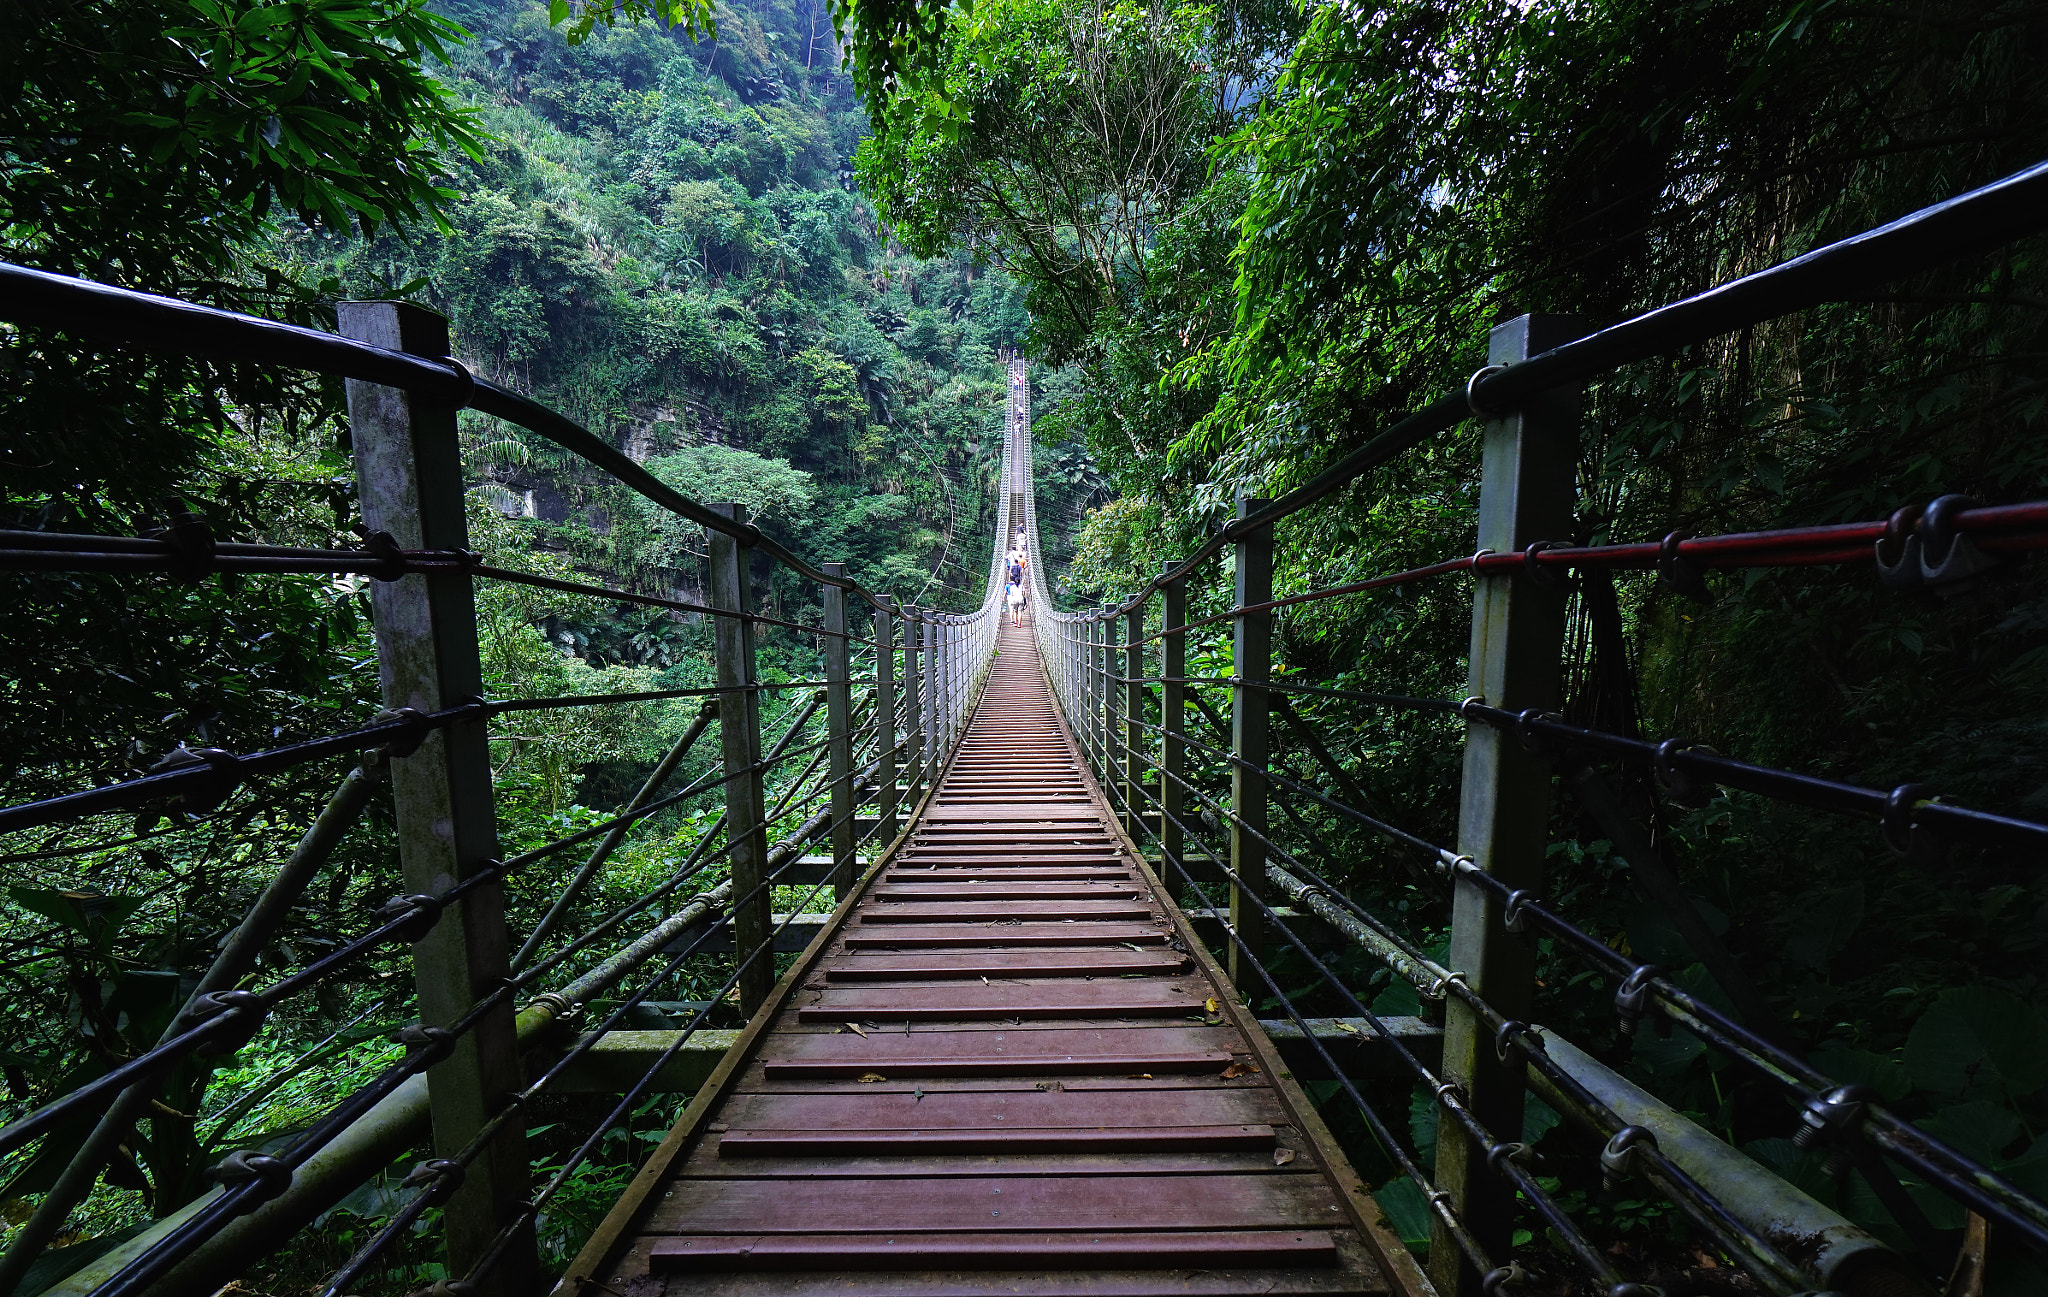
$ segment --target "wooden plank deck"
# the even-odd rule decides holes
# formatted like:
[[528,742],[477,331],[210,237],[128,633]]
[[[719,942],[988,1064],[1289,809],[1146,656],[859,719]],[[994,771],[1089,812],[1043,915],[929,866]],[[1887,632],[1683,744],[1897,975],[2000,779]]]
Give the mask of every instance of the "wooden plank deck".
[[796,964],[564,1278],[557,1295],[635,1297],[770,1293],[942,1297],[988,1294],[1427,1294],[1429,1289],[1270,1046],[1110,816],[1053,708],[1028,628],[1003,628],[998,659],[963,742],[911,827]]

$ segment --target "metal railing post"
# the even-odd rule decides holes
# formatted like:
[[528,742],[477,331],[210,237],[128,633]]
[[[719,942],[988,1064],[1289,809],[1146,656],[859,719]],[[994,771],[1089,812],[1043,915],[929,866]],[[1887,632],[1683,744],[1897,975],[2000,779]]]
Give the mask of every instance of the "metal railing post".
[[877,731],[877,796],[878,842],[885,845],[897,836],[899,793],[897,782],[896,694],[895,677],[896,645],[893,620],[889,612],[878,608],[873,615],[873,636],[876,646],[876,674],[874,714]]
[[1095,675],[1096,694],[1093,720],[1101,774],[1105,789],[1115,796],[1115,774],[1113,717],[1114,691],[1111,686],[1110,652],[1111,622],[1098,608],[1096,617],[1091,623],[1093,634],[1093,668]]
[[[387,533],[402,548],[467,550],[468,540],[455,407],[388,387],[350,379],[346,387],[361,512],[369,531]],[[413,753],[390,761],[401,865],[407,893],[436,895],[494,862],[498,849],[487,721],[480,717],[429,734]],[[471,578],[450,574],[414,574],[369,584],[385,707],[435,711],[484,694]],[[498,987],[510,969],[502,886],[494,881],[467,893],[412,950],[421,1024],[447,1027]],[[460,1152],[523,1083],[511,997],[506,997],[458,1042],[452,1056],[427,1072],[434,1145],[440,1158]],[[444,1209],[448,1273],[462,1275],[520,1211],[530,1178],[523,1123],[514,1121],[491,1142]],[[446,319],[415,305],[392,302],[341,303],[339,323],[345,336],[394,350],[439,357],[449,353]],[[487,1295],[533,1292],[538,1268],[529,1227],[481,1286]]]
[[[1572,532],[1579,396],[1575,388],[1534,397],[1519,412],[1485,421],[1478,548],[1517,553],[1535,541],[1565,538]],[[1549,765],[1496,728],[1469,725],[1463,766],[1458,851],[1514,889],[1540,887],[1547,839],[1551,777]],[[1510,710],[1555,708],[1559,692],[1566,595],[1515,573],[1478,575],[1474,598],[1468,693]],[[1469,884],[1455,887],[1448,963],[1509,1019],[1526,1018],[1533,990],[1533,947],[1502,927],[1499,904],[1485,892]],[[1443,1059],[1445,1081],[1460,1087],[1479,1121],[1505,1141],[1520,1137],[1525,1078],[1518,1054],[1502,1063],[1484,1023],[1454,997],[1446,999]],[[1436,1178],[1482,1246],[1497,1257],[1508,1254],[1515,1211],[1515,1189],[1486,1167],[1487,1150],[1453,1134],[1457,1127],[1445,1121],[1437,1152]],[[1584,334],[1582,323],[1563,316],[1523,316],[1491,330],[1489,364],[1510,364]],[[1439,1291],[1478,1297],[1479,1277],[1460,1264],[1459,1252],[1439,1223],[1431,1235],[1430,1270]]]
[[1086,747],[1089,758],[1107,788],[1110,772],[1102,735],[1104,708],[1101,656],[1102,622],[1091,614],[1084,626],[1084,686]]
[[[764,887],[767,852],[763,772],[757,768],[761,758],[759,693],[750,687],[757,682],[753,621],[740,615],[713,618],[716,682],[720,689],[720,727],[725,775],[726,827],[734,904],[733,917],[735,959],[745,960],[769,939],[772,926],[771,894]],[[707,528],[711,604],[742,613],[751,613],[750,547],[728,533]],[[769,994],[775,976],[772,959],[755,959],[741,975],[738,987],[742,1012],[750,1018]],[[747,522],[745,505],[718,502],[707,507],[739,524]]]
[[1145,689],[1139,681],[1143,675],[1145,600],[1141,598],[1130,608],[1125,621],[1127,647],[1123,655],[1126,684],[1123,692],[1126,717],[1124,744],[1125,817],[1127,834],[1135,844],[1144,841],[1143,817],[1145,804],[1142,788],[1144,781],[1144,735],[1141,727]]
[[[853,781],[852,701],[850,687],[850,646],[847,638],[846,589],[828,581],[822,586],[824,643],[823,650],[827,697],[828,775],[830,785],[832,880],[835,897],[843,899],[850,890],[855,877],[855,792]],[[829,576],[843,576],[846,567],[842,562],[821,563],[821,570]]]
[[[1185,686],[1175,682],[1186,677],[1185,632],[1179,628],[1186,622],[1186,584],[1184,579],[1162,584],[1162,677],[1161,710],[1160,785],[1161,821],[1159,833],[1162,877],[1177,905],[1188,901],[1181,824],[1184,792],[1177,778],[1185,775],[1184,723]],[[1162,574],[1174,566],[1170,561],[1162,563]]]
[[938,618],[942,615],[931,610],[923,622],[923,640],[925,655],[924,687],[925,703],[922,782],[928,787],[935,787],[943,754],[943,723],[939,688],[945,665],[941,656]]
[[[1270,933],[1258,908],[1247,900],[1246,889],[1270,901],[1271,891],[1265,877],[1266,851],[1269,741],[1268,692],[1259,686],[1271,676],[1272,611],[1239,612],[1233,619],[1232,749],[1231,798],[1230,859],[1234,876],[1229,895],[1230,920],[1252,951],[1261,954],[1270,946]],[[1237,609],[1268,603],[1272,598],[1272,529],[1267,525],[1234,542],[1234,599]],[[1263,985],[1244,948],[1232,942],[1228,961],[1230,980],[1242,995],[1256,995]],[[1240,496],[1237,517],[1242,520],[1269,502]]]
[[902,608],[902,632],[905,745],[904,766],[905,800],[907,809],[913,813],[921,797],[923,752],[922,685],[920,657],[923,633],[919,622],[919,610],[912,605]]

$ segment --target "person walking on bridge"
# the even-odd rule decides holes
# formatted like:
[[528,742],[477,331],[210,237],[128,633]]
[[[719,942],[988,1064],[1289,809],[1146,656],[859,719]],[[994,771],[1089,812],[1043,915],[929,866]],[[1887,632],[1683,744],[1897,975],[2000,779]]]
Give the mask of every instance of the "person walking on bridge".
[[1020,583],[1014,580],[1008,583],[1006,591],[1006,601],[1010,611],[1013,626],[1021,626],[1021,616],[1024,603],[1024,593]]

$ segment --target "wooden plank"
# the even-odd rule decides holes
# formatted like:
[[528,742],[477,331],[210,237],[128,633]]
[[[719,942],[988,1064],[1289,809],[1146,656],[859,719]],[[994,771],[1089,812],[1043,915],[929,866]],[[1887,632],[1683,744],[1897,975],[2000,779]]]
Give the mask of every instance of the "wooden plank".
[[1142,1074],[1193,1073],[1217,1073],[1229,1067],[1233,1058],[1226,1052],[1195,1052],[1107,1054],[1051,1054],[1005,1058],[974,1055],[904,1055],[885,1062],[874,1060],[835,1061],[808,1059],[769,1059],[763,1061],[764,1076],[771,1080],[875,1076],[879,1078],[1006,1076],[1052,1076],[1083,1075],[1119,1069]]
[[[1062,1022],[1018,1026],[981,1022],[950,1024],[938,1029],[851,1032],[843,1026],[827,1028],[799,1026],[785,1019],[762,1043],[762,1057],[832,1057],[859,1052],[866,1056],[893,1052],[912,1057],[933,1054],[1007,1054],[1012,1056],[1059,1052],[1110,1054],[1125,1052],[1244,1051],[1246,1045],[1240,1033],[1228,1025],[1137,1023],[1085,1026]],[[863,1040],[874,1049],[863,1049]]]
[[1020,1128],[997,1131],[797,1131],[754,1129],[729,1131],[721,1136],[719,1155],[724,1158],[784,1156],[892,1156],[915,1157],[950,1154],[1171,1152],[1273,1149],[1277,1139],[1273,1128],[1265,1123],[1209,1126],[1125,1126],[1101,1128]]
[[984,857],[958,862],[947,860],[901,866],[891,870],[884,881],[889,884],[960,881],[984,877],[1005,882],[1069,882],[1080,881],[1131,882],[1136,881],[1127,866],[1105,862],[1100,864],[1044,865],[1034,861],[1027,865]]
[[[1068,1152],[1055,1155],[1015,1152],[919,1156],[751,1157],[722,1159],[719,1152],[725,1135],[713,1134],[702,1143],[679,1174],[693,1177],[852,1180],[870,1179],[1058,1176],[1154,1176],[1229,1174],[1315,1174],[1312,1162],[1302,1156],[1276,1166],[1271,1145],[1254,1151],[1207,1150],[1199,1152],[1100,1153]],[[1298,1151],[1301,1137],[1290,1128],[1275,1128],[1277,1144]]]
[[1036,881],[1017,882],[1006,879],[973,877],[956,880],[905,882],[900,877],[888,879],[874,894],[876,901],[883,903],[1020,900],[1085,900],[1129,898],[1138,894],[1130,881],[1119,885],[1114,880],[1049,883]]
[[978,923],[1008,920],[1043,922],[1068,919],[1111,920],[1151,917],[1156,909],[1151,901],[1106,900],[1061,902],[1018,902],[982,905],[967,903],[900,903],[861,908],[856,920],[863,925],[923,923]]
[[843,945],[848,949],[926,949],[1050,945],[1162,945],[1171,936],[1164,928],[1128,923],[1068,923],[994,924],[989,923],[873,925],[847,935]]
[[745,1271],[919,1269],[1028,1269],[1090,1266],[1177,1269],[1208,1265],[1247,1267],[1335,1267],[1339,1252],[1328,1231],[1312,1230],[1250,1230],[1193,1236],[1172,1233],[1088,1234],[999,1234],[856,1236],[766,1234],[664,1239],[651,1244],[649,1262],[653,1272],[741,1270]]
[[1187,968],[1187,958],[1177,952],[1150,952],[1119,949],[1098,950],[1055,950],[983,951],[939,954],[905,954],[840,956],[827,960],[822,971],[828,983],[989,978],[993,980],[1044,977],[1119,976],[1131,973],[1175,973]]
[[1003,804],[944,807],[936,805],[926,812],[926,819],[938,822],[950,820],[971,820],[981,824],[1008,821],[1049,823],[1062,820],[1094,823],[1099,817],[1093,802],[1084,801],[1068,805],[1043,805],[1025,801]]
[[1390,1291],[1351,1231],[1333,1231],[1340,1261],[1336,1267],[1300,1268],[1204,1266],[1181,1269],[1013,1269],[854,1270],[733,1272],[709,1270],[649,1274],[649,1251],[658,1238],[638,1238],[603,1277],[573,1272],[562,1293],[598,1297],[608,1288],[617,1297],[1212,1297],[1377,1297]]
[[1199,1177],[907,1179],[893,1182],[887,1195],[853,1195],[828,1182],[676,1179],[647,1218],[648,1233],[803,1235],[889,1231],[1007,1233],[1014,1231],[1230,1231],[1340,1225],[1343,1217],[1334,1192],[1321,1178],[1252,1175]]
[[1154,1017],[1202,1014],[1206,983],[1147,978],[1131,979],[1117,978],[1094,981],[1078,979],[1046,979],[1023,984],[915,984],[891,987],[827,988],[798,1009],[799,1022],[843,1022],[873,1018],[883,1021],[935,1021],[949,1019],[985,1019],[1015,1016],[1081,1018],[1139,1016]]
[[729,1129],[910,1130],[983,1130],[997,1128],[1103,1127],[1137,1120],[1166,1125],[1288,1124],[1268,1089],[1260,1088],[1221,1088],[1133,1091],[1044,1090],[940,1092],[855,1092],[851,1089],[831,1094],[733,1094],[719,1118]]

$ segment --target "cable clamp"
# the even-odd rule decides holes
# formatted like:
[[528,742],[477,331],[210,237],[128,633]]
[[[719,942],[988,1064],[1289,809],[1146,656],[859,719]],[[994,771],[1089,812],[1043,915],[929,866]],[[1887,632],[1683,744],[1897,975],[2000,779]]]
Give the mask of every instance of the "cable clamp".
[[1520,935],[1527,930],[1527,917],[1522,908],[1532,902],[1540,903],[1540,899],[1527,889],[1520,889],[1512,892],[1506,900],[1502,915],[1503,928],[1511,934]]
[[268,1006],[258,994],[243,989],[213,992],[197,997],[185,1016],[193,1026],[211,1022],[214,1026],[200,1052],[208,1056],[230,1055],[240,1050],[253,1038],[267,1017]]
[[1482,418],[1493,418],[1500,417],[1501,413],[1481,407],[1477,398],[1477,388],[1480,383],[1498,374],[1506,371],[1507,366],[1502,364],[1489,364],[1475,371],[1468,379],[1465,389],[1466,403],[1473,414]]
[[1874,545],[1874,560],[1882,585],[1896,589],[1911,589],[1921,586],[1922,541],[1914,529],[1925,509],[1925,505],[1911,504],[1897,509],[1888,518],[1883,532]]
[[1511,1289],[1518,1288],[1528,1277],[1526,1270],[1519,1263],[1511,1262],[1504,1266],[1498,1267],[1488,1272],[1481,1281],[1483,1297],[1500,1297]]
[[435,1159],[420,1163],[402,1179],[400,1187],[417,1189],[429,1185],[423,1204],[428,1207],[440,1206],[450,1199],[465,1180],[467,1168],[463,1163],[450,1159]]
[[371,912],[379,927],[398,923],[389,935],[411,945],[423,939],[437,923],[444,905],[438,897],[420,894],[393,896]]
[[1823,1169],[1831,1176],[1842,1174],[1852,1164],[1854,1153],[1848,1138],[1869,1102],[1879,1097],[1871,1088],[1861,1085],[1848,1085],[1808,1098],[1802,1106],[1792,1142],[1800,1151],[1829,1150]]
[[381,747],[386,758],[403,758],[414,754],[434,728],[430,717],[418,708],[406,707],[381,712],[372,719],[371,725],[379,725],[402,721],[406,727]]
[[237,1202],[238,1214],[247,1214],[261,1204],[277,1197],[290,1187],[294,1177],[293,1169],[280,1158],[254,1150],[237,1150],[206,1171],[207,1175],[231,1191],[245,1185],[257,1185],[255,1193],[243,1197]]
[[1510,1051],[1511,1045],[1524,1043],[1517,1039],[1529,1030],[1528,1024],[1518,1020],[1505,1020],[1495,1033],[1494,1040],[1494,1051],[1500,1064],[1504,1067],[1511,1065]]
[[1654,1150],[1659,1146],[1654,1132],[1642,1126],[1629,1125],[1617,1130],[1604,1147],[1600,1156],[1603,1188],[1608,1193],[1617,1193],[1624,1182],[1639,1172],[1636,1166],[1641,1149]]
[[1453,1082],[1446,1081],[1438,1084],[1433,1091],[1433,1098],[1440,1103],[1447,1103],[1447,1096],[1458,1099],[1462,1103],[1463,1095],[1459,1087]]
[[1680,753],[1690,751],[1712,756],[1718,755],[1711,747],[1676,738],[1664,740],[1657,746],[1653,762],[1655,782],[1674,802],[1682,806],[1694,808],[1705,806],[1712,796],[1708,785],[1677,768],[1674,758]]
[[1932,845],[1926,830],[1914,823],[1914,815],[1919,806],[1937,800],[1933,793],[1933,784],[1912,782],[1898,786],[1890,792],[1880,816],[1880,824],[1884,840],[1891,849],[1902,857],[1910,857]]
[[1668,533],[1660,543],[1657,567],[1660,582],[1669,590],[1702,605],[1710,605],[1714,602],[1712,594],[1705,582],[1703,568],[1683,556],[1680,551],[1680,544],[1694,534],[1690,529],[1681,528]]
[[216,542],[208,524],[202,516],[190,510],[182,500],[173,498],[165,502],[169,524],[150,537],[167,544],[172,556],[169,572],[174,578],[187,582],[199,582],[214,571],[217,552]]
[[370,573],[372,579],[384,582],[394,581],[406,575],[410,569],[410,562],[396,540],[388,531],[366,532],[362,533],[365,551],[380,562],[380,568]]
[[1467,715],[1467,708],[1476,705],[1482,706],[1487,704],[1484,696],[1476,694],[1462,699],[1456,706],[1455,710],[1460,719],[1469,721],[1473,719]]
[[1606,1297],[1665,1297],[1664,1291],[1661,1287],[1631,1282],[1622,1282],[1614,1285],[1608,1290]]
[[1615,993],[1614,1002],[1620,1019],[1619,1030],[1623,1036],[1633,1036],[1640,1021],[1649,1010],[1653,991],[1652,980],[1662,975],[1663,970],[1654,964],[1642,964],[1634,968],[1622,982]]
[[1528,708],[1518,713],[1515,722],[1516,735],[1522,747],[1531,754],[1547,759],[1554,758],[1558,752],[1555,740],[1536,731],[1534,725],[1539,721],[1562,723],[1562,717],[1534,708]]
[[203,765],[211,768],[213,778],[195,781],[196,785],[179,794],[166,808],[170,814],[199,815],[218,806],[242,783],[241,758],[221,748],[192,749],[181,744],[146,771],[147,775],[169,773]]
[[1535,541],[1523,550],[1524,575],[1534,584],[1542,589],[1563,592],[1569,591],[1575,587],[1575,583],[1568,574],[1568,569],[1555,565],[1546,565],[1539,562],[1539,555],[1549,550],[1571,548],[1570,542],[1550,541]]
[[1483,557],[1496,554],[1495,549],[1482,547],[1478,549],[1467,559],[1468,567],[1475,579],[1483,574],[1477,561]]
[[1495,1144],[1489,1148],[1486,1159],[1487,1168],[1497,1177],[1508,1178],[1501,1164],[1505,1161],[1512,1161],[1527,1168],[1535,1160],[1532,1146],[1522,1142],[1505,1142]]
[[1977,505],[1967,496],[1952,494],[1942,496],[1929,503],[1918,519],[1920,580],[1924,585],[1960,587],[1998,564],[1998,560],[1983,553],[1970,537],[1954,529],[1956,515]]
[[448,367],[452,372],[451,377],[456,380],[446,400],[458,409],[473,407],[477,385],[473,375],[466,366],[451,356],[437,357],[438,363]]
[[1455,983],[1470,989],[1464,971],[1453,971],[1432,980],[1429,986],[1423,989],[1421,993],[1425,998],[1439,1002],[1444,999],[1450,984]]
[[447,1028],[425,1026],[414,1022],[402,1028],[396,1034],[396,1041],[407,1048],[406,1064],[415,1072],[434,1065],[451,1056],[457,1042],[455,1034]]

